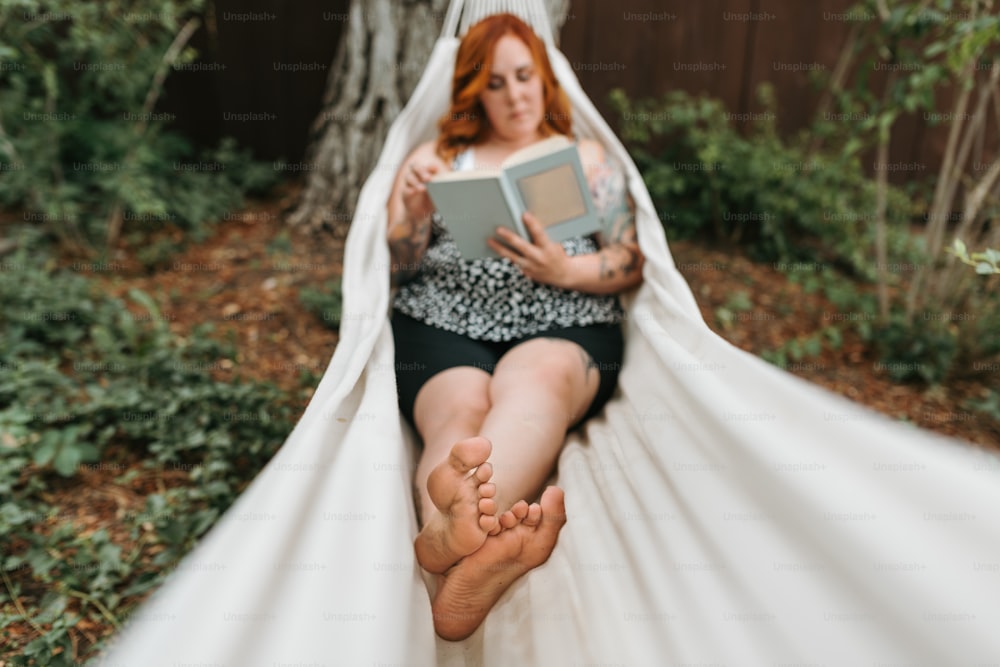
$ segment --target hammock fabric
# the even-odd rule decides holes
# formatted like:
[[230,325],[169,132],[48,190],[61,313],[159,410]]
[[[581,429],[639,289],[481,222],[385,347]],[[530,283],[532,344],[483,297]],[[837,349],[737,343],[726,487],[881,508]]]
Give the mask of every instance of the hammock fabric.
[[[136,614],[101,664],[135,666],[472,665],[973,665],[1000,658],[1000,459],[879,415],[785,373],[730,345],[705,326],[687,284],[674,266],[658,217],[635,165],[581,88],[569,63],[555,47],[541,5],[466,7],[454,0],[423,77],[389,134],[379,162],[361,193],[347,245],[343,282],[344,314],[338,347],[309,407],[282,449],[161,590]],[[557,481],[565,489],[568,519],[550,561],[521,578],[506,592],[477,633],[459,644],[437,639],[432,626],[429,585],[412,554],[417,525],[411,489],[417,442],[397,411],[389,307],[385,205],[396,168],[415,145],[434,136],[436,120],[446,111],[460,16],[465,24],[499,9],[514,10],[545,36],[556,72],[573,103],[576,132],[600,141],[627,169],[645,264],[643,286],[627,297],[626,354],[618,392],[602,413],[571,434],[558,462]]]

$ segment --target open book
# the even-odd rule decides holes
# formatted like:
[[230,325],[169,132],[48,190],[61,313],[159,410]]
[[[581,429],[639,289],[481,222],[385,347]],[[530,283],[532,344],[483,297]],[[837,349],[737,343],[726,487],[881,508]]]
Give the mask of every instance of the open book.
[[571,237],[591,234],[600,230],[600,222],[594,206],[576,145],[565,136],[554,136],[515,152],[502,162],[498,170],[476,170],[448,172],[437,176],[427,183],[428,192],[464,259],[498,256],[485,242],[495,235],[496,227],[507,227],[526,239],[531,239],[522,222],[522,214],[528,210],[541,222],[550,238],[558,242]]

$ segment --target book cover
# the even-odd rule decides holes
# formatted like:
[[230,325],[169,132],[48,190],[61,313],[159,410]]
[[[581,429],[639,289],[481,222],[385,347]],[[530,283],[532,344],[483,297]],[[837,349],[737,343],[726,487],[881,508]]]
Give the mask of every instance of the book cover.
[[522,222],[523,213],[528,210],[539,219],[550,238],[558,242],[572,237],[590,234],[600,230],[600,225],[576,146],[567,137],[555,136],[512,153],[497,170],[452,171],[438,176],[427,183],[429,195],[465,259],[497,256],[485,241],[494,236],[497,227],[507,227],[526,239],[531,239]]

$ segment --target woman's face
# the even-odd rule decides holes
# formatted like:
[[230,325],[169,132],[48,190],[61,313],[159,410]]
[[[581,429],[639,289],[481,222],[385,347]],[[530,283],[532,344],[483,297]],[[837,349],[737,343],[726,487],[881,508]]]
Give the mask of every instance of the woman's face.
[[486,112],[494,136],[507,141],[531,140],[538,138],[540,126],[544,118],[544,100],[542,80],[529,48],[518,38],[512,35],[504,35],[494,47],[492,68],[486,90],[481,94],[481,101]]

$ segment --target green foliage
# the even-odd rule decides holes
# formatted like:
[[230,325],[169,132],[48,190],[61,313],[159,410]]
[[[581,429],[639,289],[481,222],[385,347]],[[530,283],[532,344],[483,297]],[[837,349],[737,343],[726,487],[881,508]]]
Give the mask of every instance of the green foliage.
[[229,139],[207,154],[197,155],[187,140],[169,128],[170,115],[154,110],[166,74],[196,57],[192,48],[179,48],[195,28],[204,0],[134,0],[123,3],[82,3],[71,0],[0,0],[0,162],[5,174],[0,181],[0,206],[25,208],[25,219],[43,223],[47,230],[76,251],[95,255],[129,229],[145,232],[168,225],[196,232],[207,222],[220,217],[240,204],[245,191],[267,187],[276,178],[272,169],[255,163]]
[[[877,0],[864,0],[848,12],[867,24],[852,47],[857,58],[854,67],[855,76],[848,86],[833,91],[835,111],[815,120],[813,130],[818,136],[842,146],[845,154],[854,155],[875,144],[879,138],[887,138],[893,125],[903,114],[935,108],[935,88],[947,80],[955,72],[944,62],[930,60],[951,40],[927,42],[939,38],[957,21],[949,17],[951,0],[939,0],[935,3],[897,2],[883,18]],[[887,72],[887,88],[880,92],[873,86],[870,73],[876,71]]]
[[[612,93],[612,102],[621,116],[621,133],[645,178],[646,184],[670,235],[681,237],[707,236],[743,243],[758,260],[787,262],[816,261],[838,264],[863,277],[871,278],[874,274],[869,248],[873,245],[872,213],[876,189],[864,173],[857,157],[838,153],[811,153],[806,146],[784,140],[777,135],[771,92],[765,85],[759,93],[766,109],[744,136],[731,123],[731,116],[717,100],[693,97],[682,91],[671,91],[661,100],[629,101],[620,90]],[[903,193],[893,191],[890,203],[892,220],[902,223],[911,214],[911,207]],[[904,243],[897,234],[895,243]]]
[[927,383],[938,383],[944,379],[955,360],[958,352],[956,338],[947,328],[940,326],[924,326],[920,328],[913,328],[900,318],[895,318],[887,324],[878,327],[874,335],[882,359],[878,367],[888,372],[889,376],[897,382],[912,381],[921,381]]
[[948,249],[950,253],[957,257],[960,261],[971,266],[975,267],[976,273],[980,275],[985,275],[1000,274],[1000,250],[992,249],[988,249],[981,253],[973,253],[970,255],[964,242],[959,239],[955,239],[952,247]]
[[749,311],[754,307],[748,291],[744,290],[738,290],[729,294],[725,302],[715,310],[715,315],[717,320],[726,331],[730,330],[735,325],[735,321],[740,319],[740,314]]
[[[990,115],[975,113],[977,96],[989,94],[988,71],[1000,62],[991,61],[1000,42],[1000,17],[976,0],[937,0],[888,3],[863,0],[850,13],[863,19],[844,54],[850,57],[847,77],[831,81],[830,95],[835,111],[817,118],[812,131],[831,149],[852,156],[883,143],[888,146],[896,120],[920,111],[931,124],[954,124],[941,161],[954,161],[952,168],[940,173],[934,187],[915,191],[918,199],[927,202],[918,217],[926,219],[926,227],[912,260],[917,272],[898,290],[885,292],[888,312],[875,339],[887,368],[895,378],[931,382],[943,381],[950,372],[997,353],[998,345],[996,333],[1000,318],[1000,299],[990,281],[970,279],[939,255],[940,239],[956,233],[973,243],[985,237],[995,217],[996,201],[956,198],[959,183],[968,194],[984,183],[988,171],[973,173],[963,146],[979,145],[997,130],[986,127]],[[1000,253],[989,250],[969,255],[963,242],[957,241],[948,251],[983,275],[995,274]],[[937,93],[953,85],[959,90],[952,107],[944,109]],[[877,89],[870,76],[873,71],[885,72]],[[949,223],[960,208],[962,221],[957,226]],[[903,261],[890,247],[890,262]]]
[[966,408],[983,414],[994,420],[1000,425],[1000,391],[990,390],[985,397],[978,399],[971,399],[966,401],[962,406]]
[[836,326],[827,326],[820,330],[805,336],[788,340],[776,349],[763,352],[760,356],[767,361],[782,368],[787,368],[793,363],[797,364],[802,362],[806,359],[821,356],[825,345],[837,350],[842,344],[842,331]]
[[[1000,17],[987,13],[972,19],[971,5],[979,0],[932,0],[928,2],[895,2],[884,15],[877,0],[863,0],[848,12],[864,24],[856,42],[850,45],[854,56],[853,76],[846,86],[832,90],[836,112],[817,119],[812,130],[822,138],[834,138],[847,154],[855,154],[888,136],[894,123],[904,115],[920,111],[934,112],[938,107],[937,91],[943,86],[957,82],[966,89],[975,86],[975,78],[966,77],[965,67],[1000,39]],[[871,72],[886,72],[886,88],[880,92],[872,85]],[[943,121],[942,113],[930,113],[924,117],[933,125]]]
[[984,276],[970,272],[963,276],[963,283],[956,288],[963,292],[961,300],[950,308],[932,311],[924,311],[915,322],[914,327],[925,325],[928,318],[941,320],[941,325],[946,327],[956,340],[958,351],[956,357],[956,368],[965,369],[994,358],[1000,351],[1000,310],[1000,278],[996,275]]
[[[0,550],[4,584],[0,591],[0,629],[23,619],[10,598],[19,599],[38,634],[18,649],[31,665],[71,665],[87,647],[72,647],[67,631],[88,615],[104,625],[118,626],[138,596],[159,584],[173,566],[230,504],[291,431],[293,415],[286,396],[273,387],[239,378],[225,383],[212,377],[235,368],[233,349],[213,340],[207,326],[181,338],[171,332],[153,297],[134,289],[125,301],[103,294],[90,279],[55,268],[43,249],[26,237],[18,254],[7,260],[0,274],[0,337],[0,499]],[[136,475],[150,476],[161,490],[147,497],[142,511],[131,510],[115,526],[117,540],[105,530],[83,529],[77,516],[50,504],[50,490],[70,483],[88,470],[122,471],[119,483],[127,486]],[[188,481],[178,487],[178,475]]]
[[319,289],[305,287],[300,290],[299,299],[303,306],[322,320],[325,326],[335,330],[339,328],[342,315],[342,296],[340,280],[331,280]]
[[[982,58],[991,57],[1000,41],[1000,17],[967,0],[887,3],[865,0],[849,13],[866,19],[846,48],[847,77],[830,81],[829,101],[806,135],[794,141],[777,136],[773,100],[766,86],[760,92],[763,112],[754,114],[742,133],[732,124],[735,119],[719,102],[674,91],[658,101],[629,102],[620,91],[611,98],[622,117],[621,134],[640,167],[669,234],[682,237],[698,236],[741,243],[758,259],[792,264],[805,261],[824,267],[809,280],[846,313],[871,315],[850,320],[864,339],[875,345],[891,375],[898,380],[942,381],[955,371],[1000,352],[1000,300],[995,279],[956,275],[938,258],[933,231],[951,219],[953,188],[911,181],[902,189],[886,185],[886,254],[876,256],[878,181],[868,177],[861,164],[861,156],[889,138],[897,119],[922,110],[931,121],[961,122],[939,108],[938,89],[957,80],[967,89],[983,82],[981,74],[966,76]],[[985,277],[1000,273],[1000,253],[994,250],[969,254],[964,245],[955,245],[950,252]],[[966,212],[968,239],[981,238],[997,212],[995,200]],[[971,175],[961,157],[955,170],[944,178],[960,180],[968,193],[983,176]],[[960,144],[979,145],[990,135],[979,121],[971,120]],[[773,353],[775,361],[809,351],[792,344]],[[866,284],[877,282],[887,308],[880,308]],[[927,235],[914,235],[911,225],[929,219]],[[875,84],[871,73],[882,70],[884,83]]]

